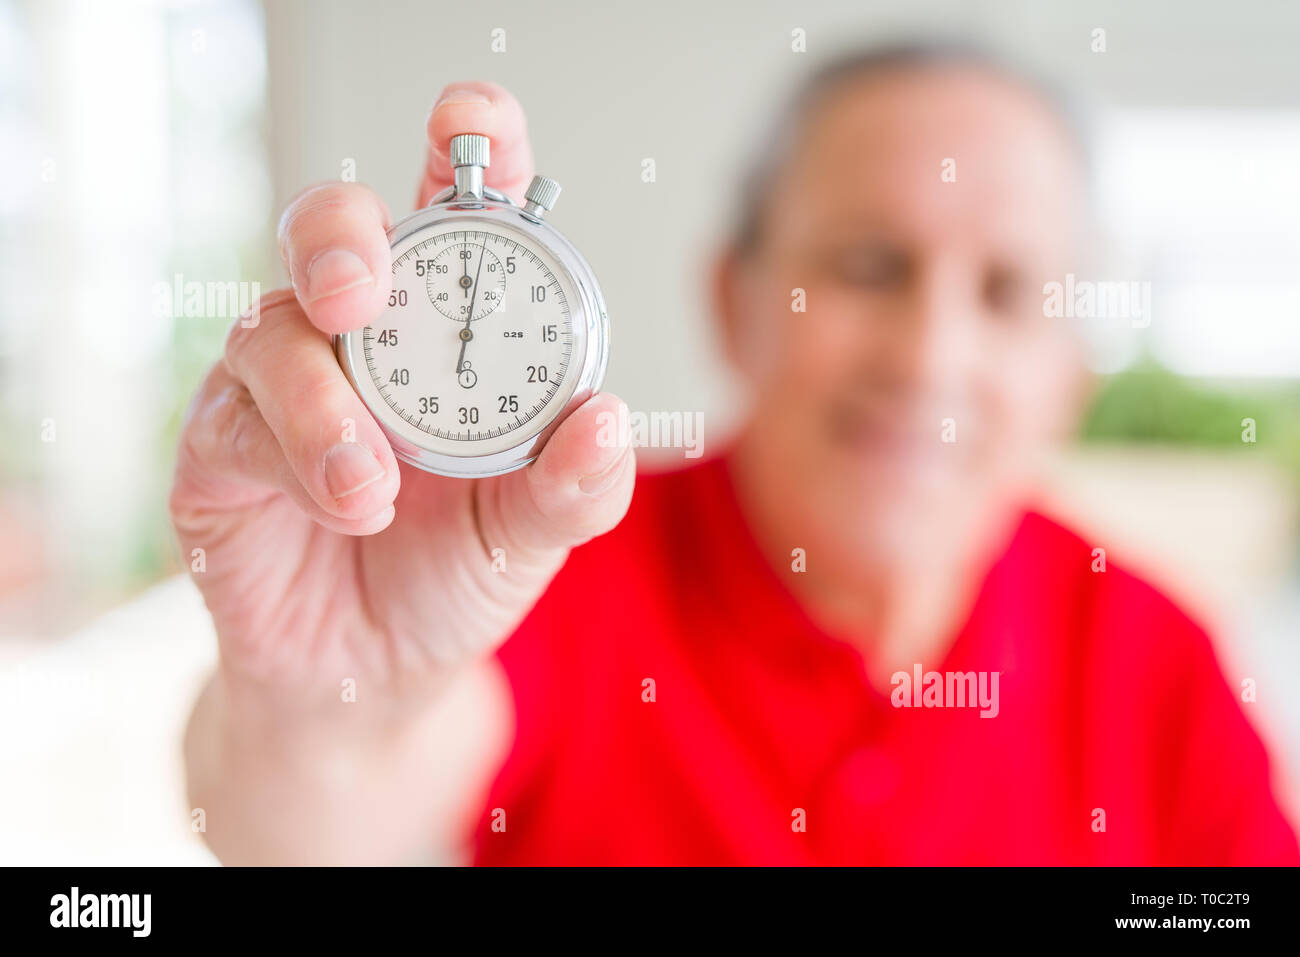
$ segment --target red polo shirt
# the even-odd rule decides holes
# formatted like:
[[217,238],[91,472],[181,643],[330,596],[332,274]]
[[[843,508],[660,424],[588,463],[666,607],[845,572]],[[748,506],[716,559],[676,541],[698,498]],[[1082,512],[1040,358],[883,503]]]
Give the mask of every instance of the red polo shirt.
[[927,671],[999,673],[997,716],[984,718],[979,707],[896,707],[867,681],[856,648],[825,635],[804,615],[787,586],[788,555],[765,561],[738,508],[724,459],[674,473],[641,477],[629,514],[616,530],[578,549],[499,656],[512,685],[517,716],[515,745],[492,788],[475,840],[480,864],[1300,864],[1296,840],[1270,792],[1266,754],[1218,667],[1206,634],[1154,589],[1113,566],[1094,574],[1090,546],[1046,517],[1028,513],[1004,556],[991,568],[969,619],[943,662],[923,662]]

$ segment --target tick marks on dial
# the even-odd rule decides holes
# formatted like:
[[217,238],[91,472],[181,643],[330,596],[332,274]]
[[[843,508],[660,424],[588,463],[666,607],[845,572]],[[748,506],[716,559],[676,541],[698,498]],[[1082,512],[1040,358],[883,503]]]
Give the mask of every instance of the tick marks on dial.
[[[409,290],[410,306],[392,309],[360,336],[371,380],[388,408],[410,427],[435,438],[468,443],[493,440],[545,419],[564,388],[576,336],[564,286],[550,261],[521,242],[489,230],[456,230],[421,239],[393,260],[393,288]],[[522,372],[528,365],[549,367],[549,377],[531,385]],[[487,319],[492,327],[486,336],[476,333],[479,321]],[[513,329],[517,335],[509,347],[500,340]],[[422,281],[430,293],[427,300],[416,294]],[[446,376],[445,359],[453,360],[453,377]],[[544,300],[532,299],[532,289],[545,290]],[[501,319],[489,318],[500,310]]]

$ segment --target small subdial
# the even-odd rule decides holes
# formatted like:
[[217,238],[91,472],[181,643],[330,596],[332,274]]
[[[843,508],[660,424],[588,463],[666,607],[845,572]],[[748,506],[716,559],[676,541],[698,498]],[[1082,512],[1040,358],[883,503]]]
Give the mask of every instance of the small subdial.
[[505,270],[497,256],[480,243],[460,242],[447,246],[428,264],[426,284],[429,297],[436,309],[445,316],[459,322],[472,322],[489,315],[502,303],[505,291]]

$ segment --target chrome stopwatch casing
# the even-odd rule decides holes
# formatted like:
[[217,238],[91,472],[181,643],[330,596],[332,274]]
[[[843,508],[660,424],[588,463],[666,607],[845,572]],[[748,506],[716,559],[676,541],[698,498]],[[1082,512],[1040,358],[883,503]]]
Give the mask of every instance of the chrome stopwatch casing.
[[[482,259],[491,257],[493,269],[501,265],[487,245],[512,242],[540,263],[568,310],[565,369],[538,413],[518,425],[489,430],[476,437],[459,438],[443,430],[433,434],[393,399],[393,392],[376,372],[376,328],[386,325],[383,316],[365,328],[334,337],[337,358],[347,378],[383,430],[399,459],[423,470],[449,477],[482,478],[506,473],[532,463],[563,419],[600,389],[608,363],[609,337],[605,304],[593,271],[576,248],[544,219],[560,191],[556,182],[537,176],[527,191],[525,206],[519,207],[502,193],[483,187],[483,170],[488,164],[488,138],[469,134],[453,138],[451,153],[457,184],[435,197],[429,206],[394,224],[387,233],[396,266],[421,245],[463,233],[466,248],[480,249],[480,270],[475,275],[474,296],[478,296]],[[475,300],[470,298],[460,339],[477,339],[476,350],[519,348],[495,336],[490,316],[479,320],[474,334]],[[459,376],[471,376],[470,363],[457,358],[454,371]],[[532,329],[517,306],[507,321]],[[454,337],[461,321],[456,319],[445,334]],[[426,311],[427,317],[409,321],[436,323],[438,319]],[[468,296],[468,264],[463,288]],[[419,368],[403,371],[419,377]],[[408,355],[408,363],[421,360]]]

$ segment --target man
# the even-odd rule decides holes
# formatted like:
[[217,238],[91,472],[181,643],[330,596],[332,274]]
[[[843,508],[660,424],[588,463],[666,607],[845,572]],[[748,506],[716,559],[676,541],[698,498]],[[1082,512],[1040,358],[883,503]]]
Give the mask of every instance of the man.
[[[566,420],[530,469],[475,483],[443,479],[402,467],[338,368],[327,337],[378,317],[389,293],[388,210],[362,185],[333,183],[305,190],[283,216],[279,239],[294,287],[265,297],[256,329],[236,328],[195,402],[182,439],[171,508],[184,548],[205,547],[208,570],[197,578],[221,638],[221,665],[196,707],[186,739],[192,801],[207,810],[209,844],[225,862],[402,862],[469,845],[479,863],[1296,863],[1296,841],[1269,791],[1267,757],[1219,672],[1205,634],[1152,589],[1113,566],[1094,574],[1090,546],[1027,507],[1035,457],[1071,426],[1085,383],[1070,328],[1042,313],[1042,285],[1076,266],[1084,175],[1076,140],[1053,106],[1037,91],[975,56],[895,51],[847,60],[807,86],[751,183],[754,202],[714,271],[715,304],[730,358],[753,392],[747,421],[725,453],[680,473],[636,478],[633,450],[596,440],[619,399],[598,395]],[[451,181],[446,147],[453,133],[479,131],[494,142],[488,183],[518,199],[532,172],[521,107],[503,88],[473,82],[446,89],[431,115],[421,205]],[[351,418],[359,440],[339,444],[340,422]],[[509,556],[505,575],[492,571],[492,548]]]

